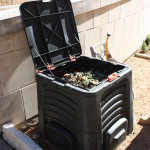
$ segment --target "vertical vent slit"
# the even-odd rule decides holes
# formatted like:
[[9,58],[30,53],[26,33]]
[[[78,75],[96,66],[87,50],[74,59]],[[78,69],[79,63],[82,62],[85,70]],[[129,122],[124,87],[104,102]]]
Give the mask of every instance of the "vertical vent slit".
[[103,133],[107,131],[109,127],[113,125],[116,121],[122,117],[126,117],[127,116],[126,112],[127,106],[127,85],[126,80],[125,80],[115,85],[110,91],[108,88],[107,92],[106,90],[102,97],[100,107],[101,105],[101,111],[102,129]]

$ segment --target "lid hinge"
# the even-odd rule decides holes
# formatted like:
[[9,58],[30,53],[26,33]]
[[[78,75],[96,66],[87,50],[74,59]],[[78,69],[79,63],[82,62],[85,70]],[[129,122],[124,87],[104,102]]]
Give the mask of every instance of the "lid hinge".
[[74,56],[70,56],[70,61],[74,62],[75,60],[76,62],[76,57]]
[[38,70],[38,73],[42,73],[44,71],[42,70]]
[[54,70],[55,68],[53,64],[48,64],[47,68],[49,69],[47,70]]

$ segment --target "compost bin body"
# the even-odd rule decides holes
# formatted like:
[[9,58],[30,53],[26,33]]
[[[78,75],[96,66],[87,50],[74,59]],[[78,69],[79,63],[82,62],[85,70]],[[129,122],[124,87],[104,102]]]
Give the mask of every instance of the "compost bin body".
[[[38,107],[40,136],[44,138],[50,140],[48,141],[56,145],[62,150],[110,150],[114,148],[124,140],[127,134],[131,133],[133,126],[133,115],[132,92],[132,72],[130,68],[124,64],[118,63],[107,62],[93,58],[81,56],[82,51],[80,43],[70,0],[52,0],[49,2],[36,1],[23,3],[20,7],[21,16],[34,64],[37,71],[36,75],[37,79]],[[103,76],[103,79],[98,81],[93,87],[86,86],[86,87],[65,81],[63,77],[66,73],[75,72],[79,70],[84,70],[84,69],[92,71],[98,71],[99,74]],[[118,76],[110,82],[107,78],[110,75],[115,72]]]
[[[70,62],[69,66],[79,62],[85,59],[94,66],[98,64],[100,68],[107,66],[110,71],[112,67],[118,71],[119,77],[115,80],[109,83],[107,79],[98,85],[93,88],[89,89],[89,90],[74,86],[62,80],[52,76],[48,76],[44,73],[38,73],[37,76],[38,101],[39,109],[39,116],[40,132],[43,137],[48,138],[56,144],[65,149],[72,150],[72,149],[79,150],[99,150],[103,148],[105,142],[104,138],[105,134],[110,127],[121,118],[127,118],[128,122],[124,139],[127,134],[131,133],[133,127],[132,96],[132,73],[130,68],[124,65],[114,64],[107,62],[107,63],[100,60],[90,58],[82,56],[77,62]],[[53,134],[66,140],[63,144],[61,140],[53,139]],[[113,141],[106,149],[112,149],[113,145],[112,145]],[[61,66],[61,70],[66,70],[66,66]],[[123,69],[120,71],[116,69],[122,68]],[[123,128],[118,127],[118,131]],[[68,135],[68,141],[66,136]],[[118,144],[121,142],[120,140]]]

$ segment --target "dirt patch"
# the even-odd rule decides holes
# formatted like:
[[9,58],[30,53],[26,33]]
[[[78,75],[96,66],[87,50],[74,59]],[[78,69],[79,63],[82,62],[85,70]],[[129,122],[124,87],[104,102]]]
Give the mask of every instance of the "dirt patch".
[[132,133],[128,136],[127,137],[125,141],[119,145],[119,147],[115,150],[149,150],[150,148],[150,125],[145,125],[143,126],[138,123],[139,119],[142,115],[145,115],[150,116],[150,81],[149,83],[150,75],[150,60],[148,60],[140,58],[134,57],[132,57],[126,61],[126,65],[127,64],[132,68],[133,74],[133,88],[135,97],[133,102],[134,118],[134,128]]
[[41,137],[40,136],[38,124],[37,122],[36,124],[28,126],[29,125],[25,125],[23,128],[19,128],[17,129],[23,132],[23,133],[27,135],[38,145],[42,148],[44,149],[42,150],[60,150],[60,149],[50,143],[46,140]]

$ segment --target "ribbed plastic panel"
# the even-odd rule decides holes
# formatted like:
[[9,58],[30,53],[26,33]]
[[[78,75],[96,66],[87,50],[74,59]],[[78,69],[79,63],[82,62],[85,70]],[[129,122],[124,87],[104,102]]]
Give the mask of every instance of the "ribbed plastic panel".
[[46,90],[44,96],[45,94],[44,101],[45,99],[44,108],[44,116],[47,121],[48,122],[52,122],[56,124],[60,125],[64,128],[68,129],[72,134],[75,134],[76,132],[76,105],[70,98],[63,94],[58,92],[57,93],[54,91]]
[[[49,76],[45,73],[37,73],[37,79],[39,120],[39,128],[41,137],[47,139],[51,143],[57,146],[62,150],[104,150],[104,146],[107,142],[111,140],[113,144],[112,139],[121,132],[121,135],[118,139],[117,144],[119,144],[126,135],[131,133],[133,128],[132,95],[132,82],[131,77],[132,73],[130,68],[125,67],[121,73],[118,73],[118,78],[111,82],[105,81],[93,89],[87,90],[76,87],[62,81],[58,78],[56,78]],[[85,60],[88,62],[92,61],[94,66],[98,60],[92,59],[86,59],[84,57],[78,59],[83,59],[83,61],[77,60],[78,63],[82,65]],[[127,122],[123,125],[119,123],[117,127],[113,125],[118,122],[121,118],[125,118]],[[113,129],[114,133],[106,138],[105,136],[109,129]],[[61,72],[68,68],[67,64],[59,68]],[[109,62],[106,62],[108,68],[113,68],[113,64],[109,65]],[[101,63],[99,60],[99,66],[105,66],[105,63]],[[122,133],[122,129],[126,130]],[[109,147],[113,147],[110,144]],[[58,72],[59,75],[59,69]]]
[[125,79],[124,81],[114,86],[111,90],[110,92],[108,89],[108,92],[104,93],[101,103],[101,108],[102,114],[101,119],[102,117],[102,130],[104,134],[108,129],[111,126],[118,120],[123,117],[126,117],[127,115],[127,83]]

